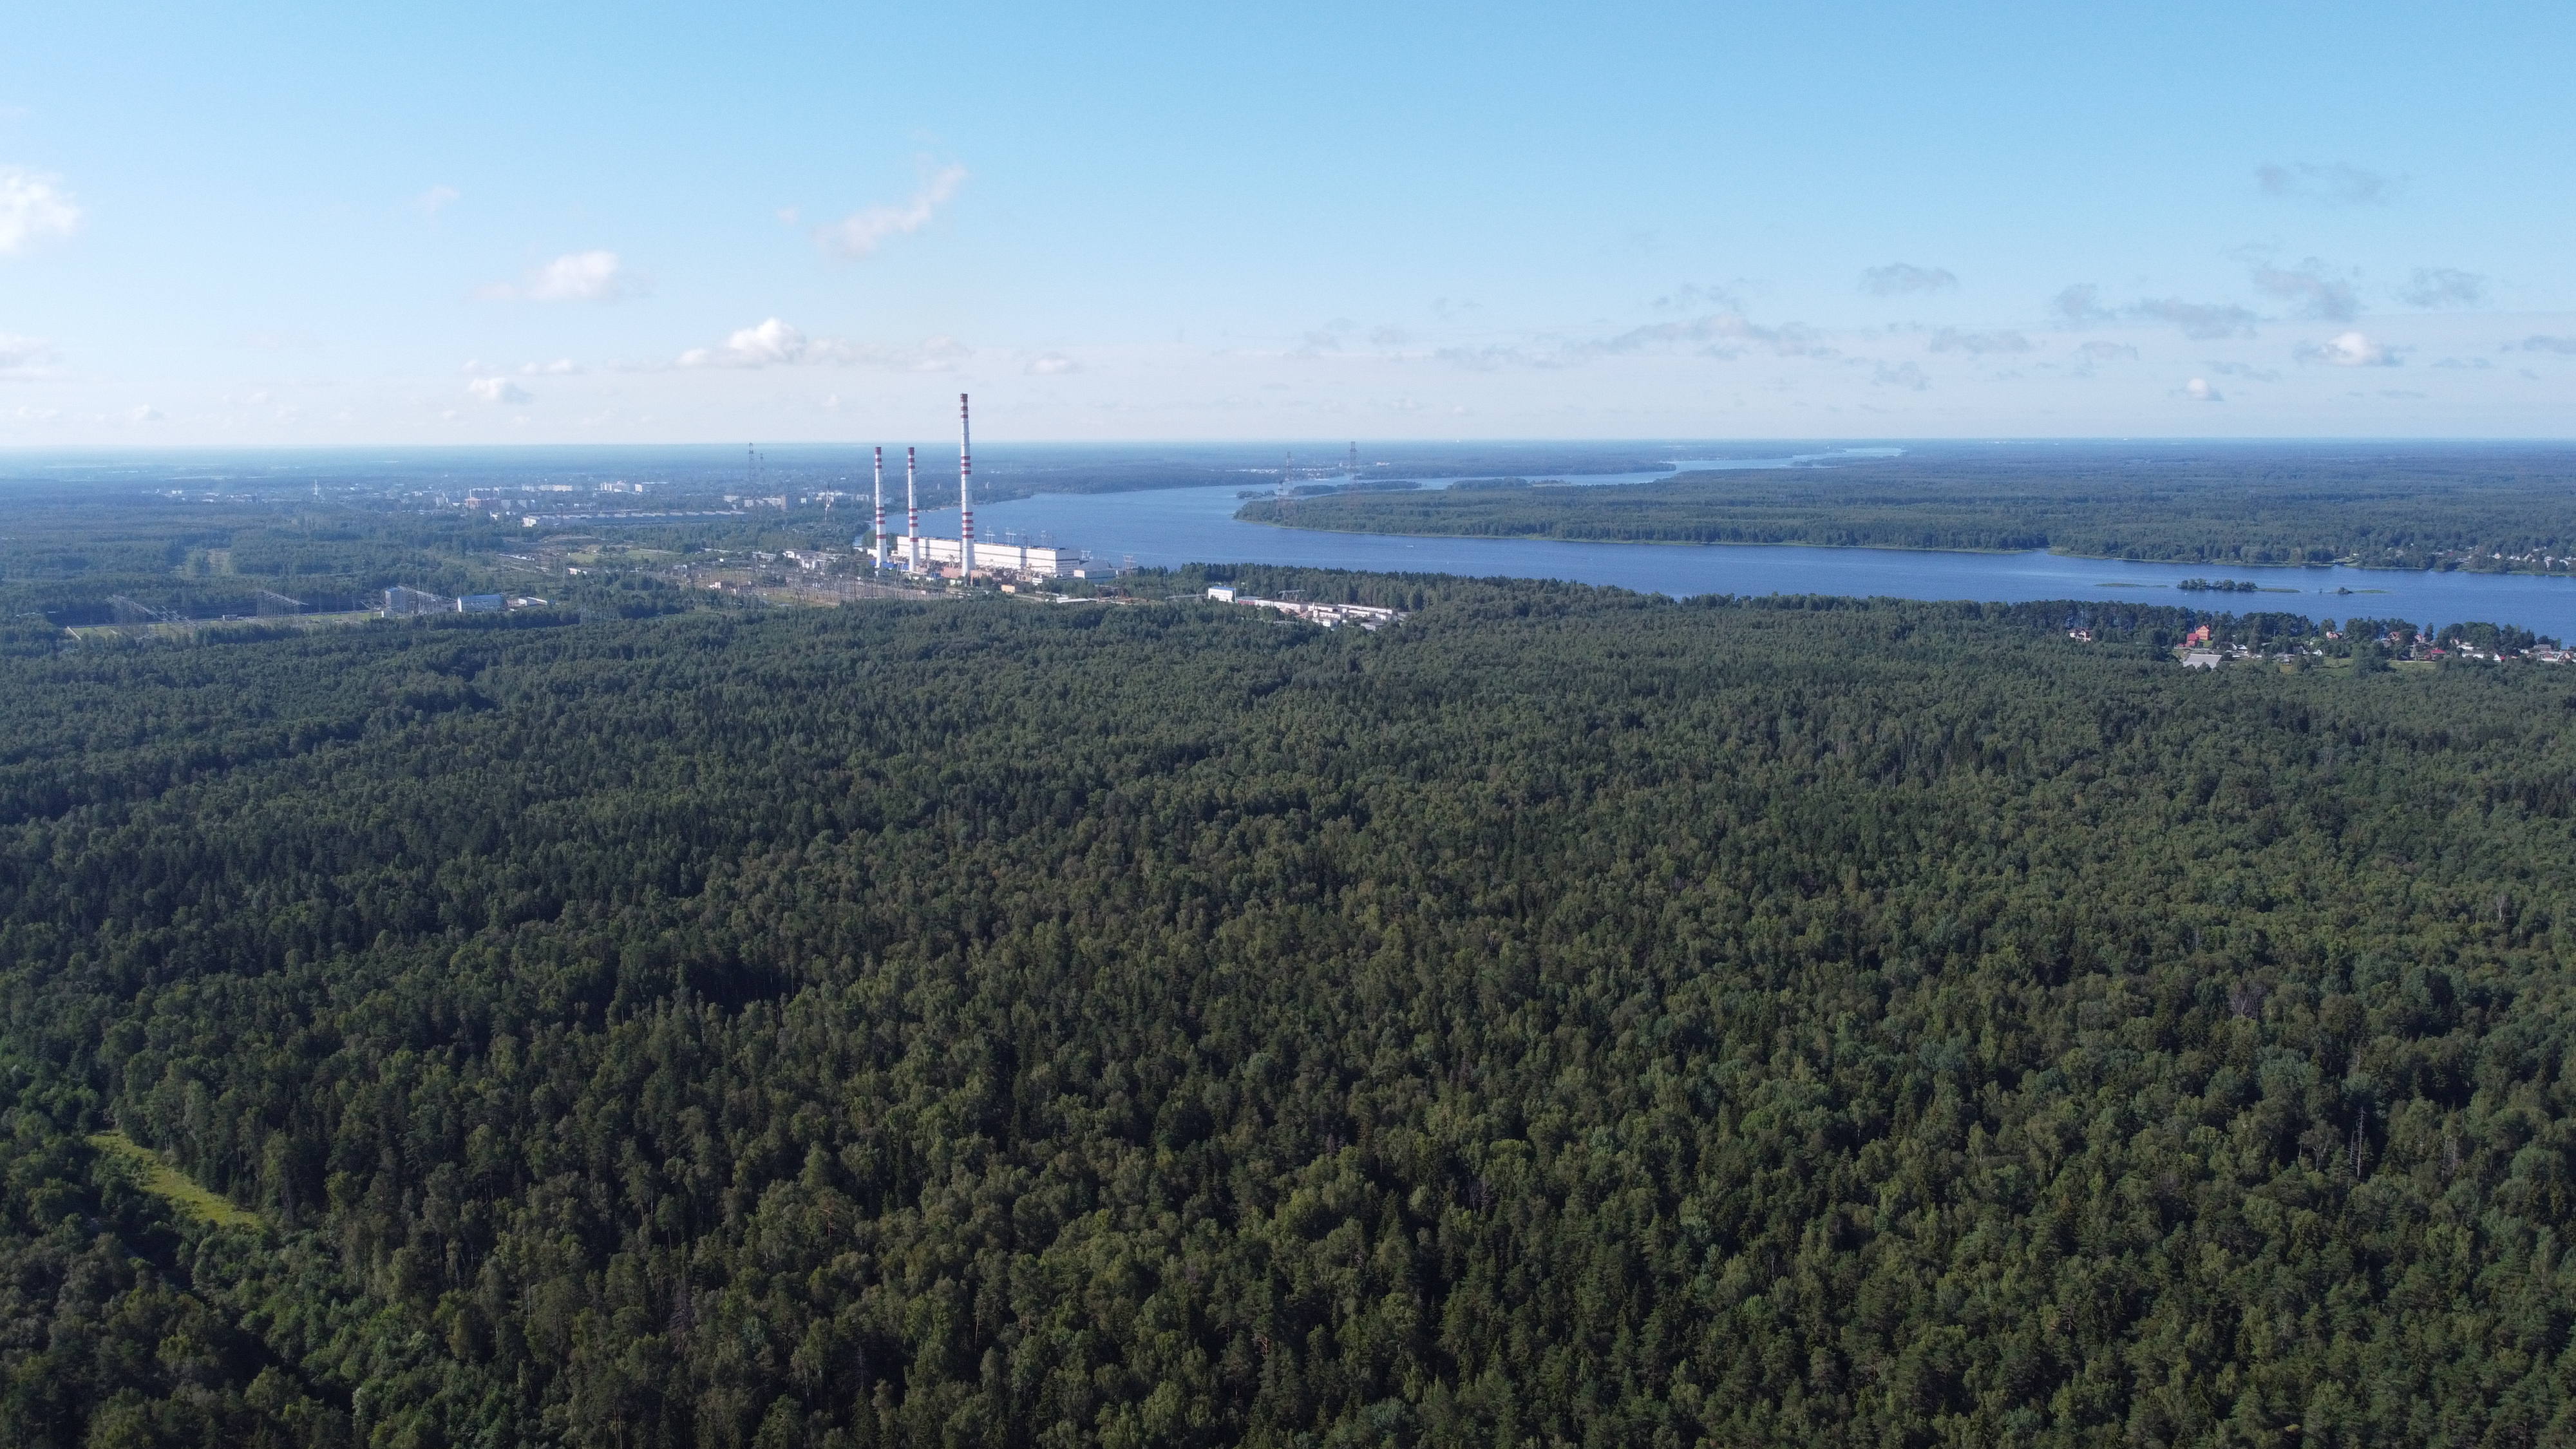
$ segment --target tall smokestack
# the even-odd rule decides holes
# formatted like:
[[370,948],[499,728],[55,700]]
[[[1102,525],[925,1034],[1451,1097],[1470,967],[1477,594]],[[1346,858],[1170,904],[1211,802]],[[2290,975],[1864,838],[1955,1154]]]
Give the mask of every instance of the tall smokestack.
[[961,442],[960,467],[961,539],[962,572],[964,581],[971,585],[974,573],[974,531],[971,501],[971,438],[967,394],[960,393]]
[[876,446],[874,450],[874,506],[873,555],[875,567],[881,571],[887,567],[887,546],[884,495],[884,467],[882,446]]
[[906,454],[907,544],[907,570],[916,573],[921,569],[921,556],[917,499],[915,447],[907,446]]

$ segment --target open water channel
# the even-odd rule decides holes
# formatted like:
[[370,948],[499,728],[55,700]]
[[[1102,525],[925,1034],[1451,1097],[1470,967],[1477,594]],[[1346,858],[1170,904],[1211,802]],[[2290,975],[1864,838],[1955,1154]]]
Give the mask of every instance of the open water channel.
[[[2321,568],[2257,568],[2135,563],[2027,553],[1970,553],[1797,546],[1670,545],[1340,534],[1237,521],[1233,516],[1247,485],[1082,495],[1042,495],[986,505],[978,510],[978,536],[1053,540],[1086,549],[1104,565],[1130,558],[1144,566],[1248,562],[1372,571],[1553,578],[1682,596],[1706,593],[1889,596],[1933,600],[2124,600],[2237,612],[2273,610],[2323,618],[2380,617],[2435,625],[2473,619],[2517,625],[2547,636],[2576,641],[2576,579],[2546,576]],[[2256,582],[2259,594],[2183,592],[2174,585],[2193,577]],[[925,533],[955,537],[955,511],[924,514]],[[1601,484],[1638,481],[1661,474],[1568,479]],[[1738,460],[1726,466],[1787,466],[1791,460]]]

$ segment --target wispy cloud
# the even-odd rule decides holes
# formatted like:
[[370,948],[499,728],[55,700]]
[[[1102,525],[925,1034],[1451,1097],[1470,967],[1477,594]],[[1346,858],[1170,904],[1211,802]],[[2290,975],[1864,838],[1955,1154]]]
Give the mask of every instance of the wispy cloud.
[[2090,340],[2075,349],[2076,356],[2088,363],[2115,361],[2136,361],[2140,354],[2135,346],[2100,340]]
[[1030,359],[1023,369],[1027,374],[1041,376],[1052,376],[1069,374],[1080,370],[1080,365],[1073,359],[1058,353],[1046,353]]
[[2193,377],[2186,382],[2181,390],[2184,397],[2195,402],[2225,402],[2224,394],[2210,384],[2205,378]]
[[2364,205],[2383,203],[2403,187],[2402,179],[2342,163],[2298,163],[2260,165],[2254,172],[2260,192],[2267,196],[2325,206]]
[[2300,361],[2347,367],[2380,366],[2398,366],[2402,360],[2398,352],[2357,331],[2347,331],[2321,344],[2303,344],[2294,351]]
[[1656,311],[1685,311],[1706,307],[1740,311],[1743,304],[1735,293],[1723,287],[1689,283],[1654,299],[1650,305]]
[[534,401],[534,396],[507,378],[495,376],[472,379],[467,384],[467,392],[478,400],[492,405],[524,406]]
[[494,378],[512,372],[521,377],[580,375],[584,369],[570,358],[559,358],[549,362],[524,361],[514,369],[486,364],[478,359],[470,359],[459,369],[471,378]]
[[[2173,297],[2143,299],[2118,307],[2105,302],[2099,287],[2089,282],[2066,286],[2051,299],[2047,308],[2058,325],[2081,328],[2127,321],[2170,324],[2190,339],[2207,340],[2254,336],[2262,317],[2251,309],[2231,303],[2201,303]],[[2318,314],[2324,320],[2347,320],[2346,307],[2358,310],[2347,285],[2323,275],[2323,263],[2310,259],[2297,270],[2258,266],[2255,275],[2258,286],[2298,299],[2304,309],[2332,309]]]
[[434,217],[443,209],[461,199],[461,192],[455,187],[442,184],[430,187],[412,199],[410,206],[425,216]]
[[2486,279],[2483,275],[2450,268],[2418,268],[2413,270],[2408,284],[2399,294],[2400,299],[2410,305],[2426,308],[2471,307],[2485,301]]
[[2088,326],[2104,324],[2116,320],[2118,314],[2101,303],[2099,287],[2088,282],[2066,286],[2049,301],[2049,311],[2054,319],[2066,326]]
[[62,186],[59,177],[16,167],[0,167],[0,256],[15,256],[45,238],[70,236],[78,227],[84,213]]
[[925,175],[918,189],[903,203],[866,207],[840,220],[815,228],[816,241],[826,250],[845,258],[857,259],[874,253],[890,236],[915,234],[931,223],[939,209],[952,199],[969,175],[962,165],[953,164]]
[[2167,322],[2179,328],[2186,337],[2201,340],[2254,335],[2259,317],[2249,309],[2231,304],[2206,304],[2189,302],[2176,298],[2142,300],[2127,308],[2127,315],[2140,319]]
[[1885,265],[1869,268],[1862,272],[1859,285],[1862,291],[1875,296],[1915,295],[1957,287],[1958,277],[1945,268],[1925,267],[1903,262],[1892,262]]
[[25,380],[47,376],[56,354],[53,347],[46,339],[10,334],[0,334],[0,380]]
[[2227,360],[2220,360],[2207,363],[2209,371],[2224,376],[2237,377],[2252,381],[2267,383],[2276,383],[2282,380],[2282,374],[2276,370],[2257,367],[2246,363]]
[[127,411],[127,422],[138,425],[157,423],[165,420],[165,414],[158,408],[149,404],[136,404]]
[[2537,334],[2528,337],[2518,345],[2523,351],[2548,352],[2567,355],[2576,355],[2576,337],[2571,337]]
[[1910,361],[1892,365],[1881,363],[1876,366],[1873,376],[1873,385],[1921,391],[1930,387],[1930,378],[1919,365]]
[[1961,352],[1978,355],[2021,353],[2031,351],[2034,346],[2024,334],[2011,330],[1979,331],[1943,327],[1933,333],[1927,343],[1928,350],[1935,352]]
[[1712,356],[1733,357],[1753,349],[1779,356],[1831,356],[1837,353],[1812,329],[1800,323],[1758,324],[1736,311],[1725,311],[1686,321],[1648,324],[1568,350],[1580,354],[1616,355],[1696,343]]
[[517,300],[550,303],[576,301],[613,302],[647,293],[650,289],[647,281],[626,269],[614,251],[596,249],[562,255],[533,270],[518,284],[490,284],[477,290],[476,297],[488,300]]
[[1495,371],[1507,366],[1548,366],[1547,359],[1533,356],[1517,347],[1501,344],[1486,344],[1473,347],[1448,347],[1437,349],[1433,355],[1437,360],[1474,371]]
[[2306,320],[2348,322],[2357,317],[2361,307],[2351,282],[2332,275],[2324,261],[2310,256],[2293,269],[2262,263],[2254,265],[2250,278],[2260,290],[2291,302],[2293,314]]

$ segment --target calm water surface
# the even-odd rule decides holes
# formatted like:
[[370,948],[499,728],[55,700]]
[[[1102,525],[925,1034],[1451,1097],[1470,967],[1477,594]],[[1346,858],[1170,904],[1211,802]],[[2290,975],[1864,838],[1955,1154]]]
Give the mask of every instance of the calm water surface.
[[[1798,593],[2003,601],[2057,598],[2137,601],[2243,612],[2262,609],[2338,618],[2370,616],[2437,624],[2474,619],[2513,624],[2564,639],[2576,639],[2576,579],[2518,575],[2146,564],[2070,558],[2042,552],[1991,554],[1805,547],[1660,545],[1335,534],[1236,521],[1240,484],[1215,487],[1097,495],[1042,495],[978,508],[979,536],[1051,537],[1111,564],[1128,557],[1145,566],[1249,562],[1360,570],[1554,578],[1673,595]],[[2190,577],[2249,579],[2267,590],[2253,595],[2178,592],[2173,585]],[[924,532],[955,536],[956,512],[924,513]]]

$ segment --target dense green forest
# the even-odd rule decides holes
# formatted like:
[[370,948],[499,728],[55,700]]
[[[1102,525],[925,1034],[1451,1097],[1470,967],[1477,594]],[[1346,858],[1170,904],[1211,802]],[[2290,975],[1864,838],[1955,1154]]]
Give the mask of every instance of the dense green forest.
[[[2238,638],[2304,634],[2308,620],[2111,606],[1645,598],[1576,586],[1239,571],[1241,584],[1414,609],[1375,635],[1207,603],[885,603],[507,628],[468,616],[279,639],[90,647],[0,665],[0,1445],[2075,1445],[2539,1445],[2575,1437],[2576,1001],[2576,681],[2542,666],[2183,673],[2165,647],[2196,621]],[[154,1149],[260,1221],[226,1228],[188,1215],[88,1139],[113,1130]]]
[[1238,516],[1299,527],[1364,532],[1703,544],[1791,544],[1970,550],[2050,550],[2093,557],[2257,565],[2349,562],[2371,567],[2565,573],[2576,565],[2576,453],[2560,447],[2402,445],[2371,451],[2238,445],[2212,450],[2165,444],[2132,456],[2101,445],[1918,449],[1906,456],[1809,468],[1683,473],[1663,482],[1595,487],[1540,485],[1514,478],[1475,480],[1443,491],[1248,501]]

